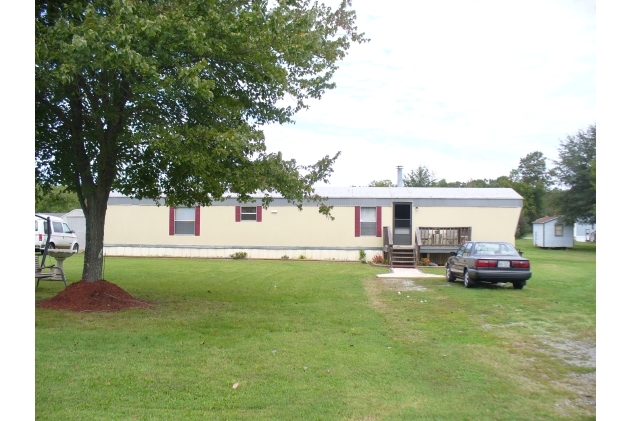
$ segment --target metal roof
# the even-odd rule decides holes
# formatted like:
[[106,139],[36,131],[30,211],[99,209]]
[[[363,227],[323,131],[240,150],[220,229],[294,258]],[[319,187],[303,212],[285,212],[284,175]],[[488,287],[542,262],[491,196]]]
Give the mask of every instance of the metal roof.
[[82,209],[75,209],[65,214],[64,217],[84,217],[84,214]]
[[511,188],[451,188],[429,187],[321,187],[315,189],[317,194],[331,198],[376,198],[399,199],[412,199],[416,198],[429,199],[521,199],[522,197]]
[[[315,187],[315,194],[332,199],[350,198],[355,199],[472,199],[523,199],[520,195],[511,188],[451,188],[429,187]],[[109,198],[122,198],[126,196],[116,192],[111,192]],[[274,198],[283,198],[281,194],[276,192],[272,192],[268,195]],[[254,198],[262,198],[264,195],[261,191],[250,195]],[[234,197],[234,194],[226,193],[224,197]]]
[[538,223],[545,223],[550,221],[555,220],[559,218],[559,216],[547,216],[538,219],[532,222],[533,224]]

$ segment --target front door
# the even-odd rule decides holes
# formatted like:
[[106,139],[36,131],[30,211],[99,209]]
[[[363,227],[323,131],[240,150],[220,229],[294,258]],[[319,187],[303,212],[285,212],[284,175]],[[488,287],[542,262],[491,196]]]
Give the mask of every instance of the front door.
[[394,210],[393,215],[394,220],[393,223],[394,228],[393,239],[393,245],[412,245],[412,216],[411,218],[412,203],[393,203]]

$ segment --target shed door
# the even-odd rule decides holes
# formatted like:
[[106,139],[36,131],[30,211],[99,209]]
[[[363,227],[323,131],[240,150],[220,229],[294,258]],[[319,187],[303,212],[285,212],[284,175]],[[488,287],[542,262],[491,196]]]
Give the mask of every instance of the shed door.
[[412,245],[412,222],[411,213],[412,203],[393,203],[394,210],[393,215],[394,220],[393,221],[394,230],[393,235],[393,245]]

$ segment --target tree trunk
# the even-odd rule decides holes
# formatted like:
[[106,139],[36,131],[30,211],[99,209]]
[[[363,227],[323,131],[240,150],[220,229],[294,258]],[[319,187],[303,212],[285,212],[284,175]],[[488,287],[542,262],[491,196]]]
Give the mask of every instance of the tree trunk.
[[89,282],[95,282],[103,279],[103,256],[104,228],[107,205],[108,194],[97,194],[87,196],[87,203],[85,215],[86,221],[86,241],[82,279]]

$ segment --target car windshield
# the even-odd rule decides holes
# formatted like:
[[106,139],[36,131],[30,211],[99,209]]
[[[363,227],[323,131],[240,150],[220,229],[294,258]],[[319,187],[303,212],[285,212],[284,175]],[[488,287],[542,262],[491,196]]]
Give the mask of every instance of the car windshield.
[[474,254],[479,255],[500,255],[509,256],[518,255],[517,250],[509,243],[487,243],[481,242],[481,243],[475,243]]

